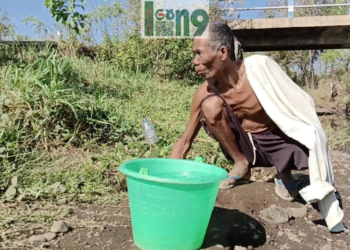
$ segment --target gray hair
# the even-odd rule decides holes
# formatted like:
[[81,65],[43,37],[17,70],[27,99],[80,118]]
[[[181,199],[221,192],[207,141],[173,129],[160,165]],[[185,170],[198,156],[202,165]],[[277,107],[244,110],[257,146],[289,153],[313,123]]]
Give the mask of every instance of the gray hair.
[[234,35],[230,27],[225,23],[217,22],[212,22],[212,20],[209,24],[209,45],[213,51],[217,51],[223,46],[227,47],[227,48],[229,52],[229,58],[233,60],[234,61],[239,61],[243,60],[243,50],[241,49],[241,45],[240,43]]

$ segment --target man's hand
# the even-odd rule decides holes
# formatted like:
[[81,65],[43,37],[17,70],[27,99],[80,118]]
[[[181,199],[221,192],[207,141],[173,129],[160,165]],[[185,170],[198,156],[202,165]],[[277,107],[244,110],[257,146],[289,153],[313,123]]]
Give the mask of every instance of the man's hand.
[[191,146],[201,127],[201,124],[199,118],[200,111],[201,107],[200,106],[203,98],[208,94],[207,87],[207,83],[205,82],[198,88],[194,96],[191,107],[191,111],[189,121],[185,130],[183,134],[179,140],[175,144],[171,153],[170,158],[175,159],[182,159],[186,158],[186,156],[191,147]]

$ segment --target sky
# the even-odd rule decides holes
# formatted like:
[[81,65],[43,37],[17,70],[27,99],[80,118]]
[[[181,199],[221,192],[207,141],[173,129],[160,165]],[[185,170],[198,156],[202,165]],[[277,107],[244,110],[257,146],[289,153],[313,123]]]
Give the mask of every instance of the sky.
[[[51,16],[49,11],[44,4],[44,0],[0,0],[0,9],[4,11],[8,14],[12,21],[16,26],[16,31],[18,34],[32,36],[34,39],[35,35],[34,30],[29,24],[27,25],[22,22],[25,17],[25,13],[30,16],[33,15],[37,18],[45,23],[48,27],[54,27],[54,21]],[[245,5],[239,7],[259,7],[266,6],[267,0],[245,0]],[[240,19],[251,19],[258,18],[259,11],[242,11]],[[86,0],[87,4],[86,9],[91,10],[95,6],[106,1],[110,2],[113,0]]]

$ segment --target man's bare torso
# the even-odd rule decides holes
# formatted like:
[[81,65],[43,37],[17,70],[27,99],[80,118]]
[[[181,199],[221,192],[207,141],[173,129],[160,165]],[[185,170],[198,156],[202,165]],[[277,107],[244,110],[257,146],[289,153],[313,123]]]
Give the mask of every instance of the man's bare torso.
[[266,113],[260,104],[256,96],[244,71],[239,77],[237,84],[232,88],[218,88],[215,80],[209,80],[203,83],[200,87],[199,95],[201,100],[207,96],[211,94],[220,94],[225,100],[232,110],[234,115],[239,119],[243,128],[246,132],[257,133],[272,129],[276,127],[273,122]]

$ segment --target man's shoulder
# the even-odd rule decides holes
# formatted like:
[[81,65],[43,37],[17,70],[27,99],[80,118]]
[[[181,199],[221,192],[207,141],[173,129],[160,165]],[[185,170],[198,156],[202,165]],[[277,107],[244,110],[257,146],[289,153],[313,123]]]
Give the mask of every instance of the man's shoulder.
[[208,93],[208,83],[209,82],[205,81],[203,83],[199,85],[199,86],[195,92],[194,97],[193,95],[193,100],[191,100],[195,103],[201,102],[201,101],[204,97],[208,95],[209,91]]
[[208,83],[209,82],[205,81],[201,84],[200,84],[195,93],[195,96],[203,96],[207,94],[208,92]]
[[247,62],[258,61],[256,60],[260,61],[273,60],[270,56],[269,56],[261,54],[253,54],[255,55],[251,55],[243,59]]

